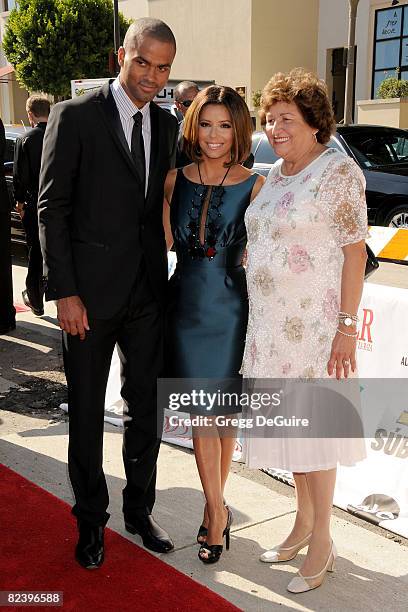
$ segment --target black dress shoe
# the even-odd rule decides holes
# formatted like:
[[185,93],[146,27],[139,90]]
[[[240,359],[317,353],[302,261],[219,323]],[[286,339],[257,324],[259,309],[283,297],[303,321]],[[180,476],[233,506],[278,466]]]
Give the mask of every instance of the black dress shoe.
[[141,536],[144,546],[150,550],[161,553],[168,553],[174,549],[174,544],[167,532],[156,523],[151,514],[145,514],[143,515],[135,515],[125,516],[125,527],[128,532],[132,534],[138,534]]
[[75,558],[81,566],[87,569],[95,569],[101,566],[104,560],[104,527],[91,524],[84,521],[78,521],[79,538],[75,553]]
[[29,308],[30,308],[34,315],[39,316],[40,316],[44,315],[44,311],[43,306],[35,306],[31,303],[29,298],[28,295],[27,290],[22,291],[22,298],[25,305]]
[[16,329],[16,324],[14,323],[16,322],[5,325],[0,324],[0,335],[6,334]]

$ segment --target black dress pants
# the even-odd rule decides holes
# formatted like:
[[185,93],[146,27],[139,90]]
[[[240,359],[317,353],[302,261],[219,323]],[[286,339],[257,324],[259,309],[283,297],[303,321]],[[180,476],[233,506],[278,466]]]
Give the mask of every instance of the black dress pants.
[[0,327],[10,327],[15,325],[15,309],[13,303],[12,268],[11,257],[11,232],[10,209],[8,205],[3,207],[4,203],[0,202]]
[[123,444],[123,458],[127,483],[123,491],[123,511],[125,516],[151,513],[155,500],[156,467],[164,416],[157,411],[157,377],[161,374],[163,357],[163,314],[151,292],[145,270],[145,266],[142,261],[137,279],[126,306],[115,316],[108,320],[89,319],[90,330],[82,342],[78,336],[63,334],[64,362],[68,385],[69,417],[69,441],[68,462],[70,478],[76,501],[72,511],[75,516],[96,525],[105,525],[109,517],[107,511],[109,500],[105,477],[102,466],[103,456],[104,409],[106,386],[114,347],[117,342],[122,366],[122,382],[121,393],[126,406],[126,414]]
[[25,213],[22,220],[26,235],[26,239],[28,250],[28,268],[26,280],[26,287],[29,300],[31,304],[35,309],[42,310],[43,308],[44,285],[43,278],[43,260],[39,237],[38,217],[36,205],[30,204],[25,208]]

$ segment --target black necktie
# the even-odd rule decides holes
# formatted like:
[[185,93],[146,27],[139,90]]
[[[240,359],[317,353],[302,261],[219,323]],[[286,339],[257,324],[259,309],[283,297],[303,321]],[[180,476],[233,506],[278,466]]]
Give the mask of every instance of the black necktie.
[[133,117],[134,123],[131,139],[131,154],[136,167],[138,173],[140,177],[144,188],[145,186],[145,176],[146,172],[145,157],[144,143],[142,129],[142,123],[143,117],[141,112],[137,112]]

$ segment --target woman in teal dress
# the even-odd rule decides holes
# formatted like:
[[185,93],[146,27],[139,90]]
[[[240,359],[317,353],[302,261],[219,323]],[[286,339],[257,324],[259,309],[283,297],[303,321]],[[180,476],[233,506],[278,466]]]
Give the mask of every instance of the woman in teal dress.
[[[164,221],[168,246],[174,244],[177,256],[177,266],[169,284],[169,302],[166,324],[166,376],[173,378],[229,379],[240,381],[239,371],[243,356],[248,314],[248,302],[245,274],[242,264],[247,240],[244,218],[246,210],[264,182],[264,178],[252,173],[241,165],[250,153],[252,125],[247,105],[232,88],[214,85],[202,90],[195,98],[186,115],[184,129],[184,140],[187,154],[194,163],[182,169],[169,171],[165,186]],[[223,535],[227,535],[227,548],[232,515],[224,500],[224,489],[231,463],[236,437],[221,433],[212,420],[211,433],[207,428],[193,427],[193,441],[196,461],[206,500],[204,518],[197,537],[200,544],[199,558],[205,563],[213,563],[219,560],[222,550]],[[228,414],[238,411],[239,407],[228,408],[224,411]]]

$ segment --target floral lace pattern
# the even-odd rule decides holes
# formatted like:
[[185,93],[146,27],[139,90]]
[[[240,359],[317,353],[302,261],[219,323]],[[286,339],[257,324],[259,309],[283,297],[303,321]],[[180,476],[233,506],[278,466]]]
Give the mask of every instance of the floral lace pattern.
[[248,236],[247,278],[250,310],[246,346],[242,369],[244,375],[250,377],[293,377],[310,378],[327,376],[326,368],[336,327],[340,300],[341,275],[344,258],[341,247],[365,239],[367,232],[367,214],[365,198],[365,179],[360,169],[352,160],[334,149],[328,149],[298,175],[285,177],[280,174],[281,159],[273,166],[263,188],[247,210],[245,218]]

